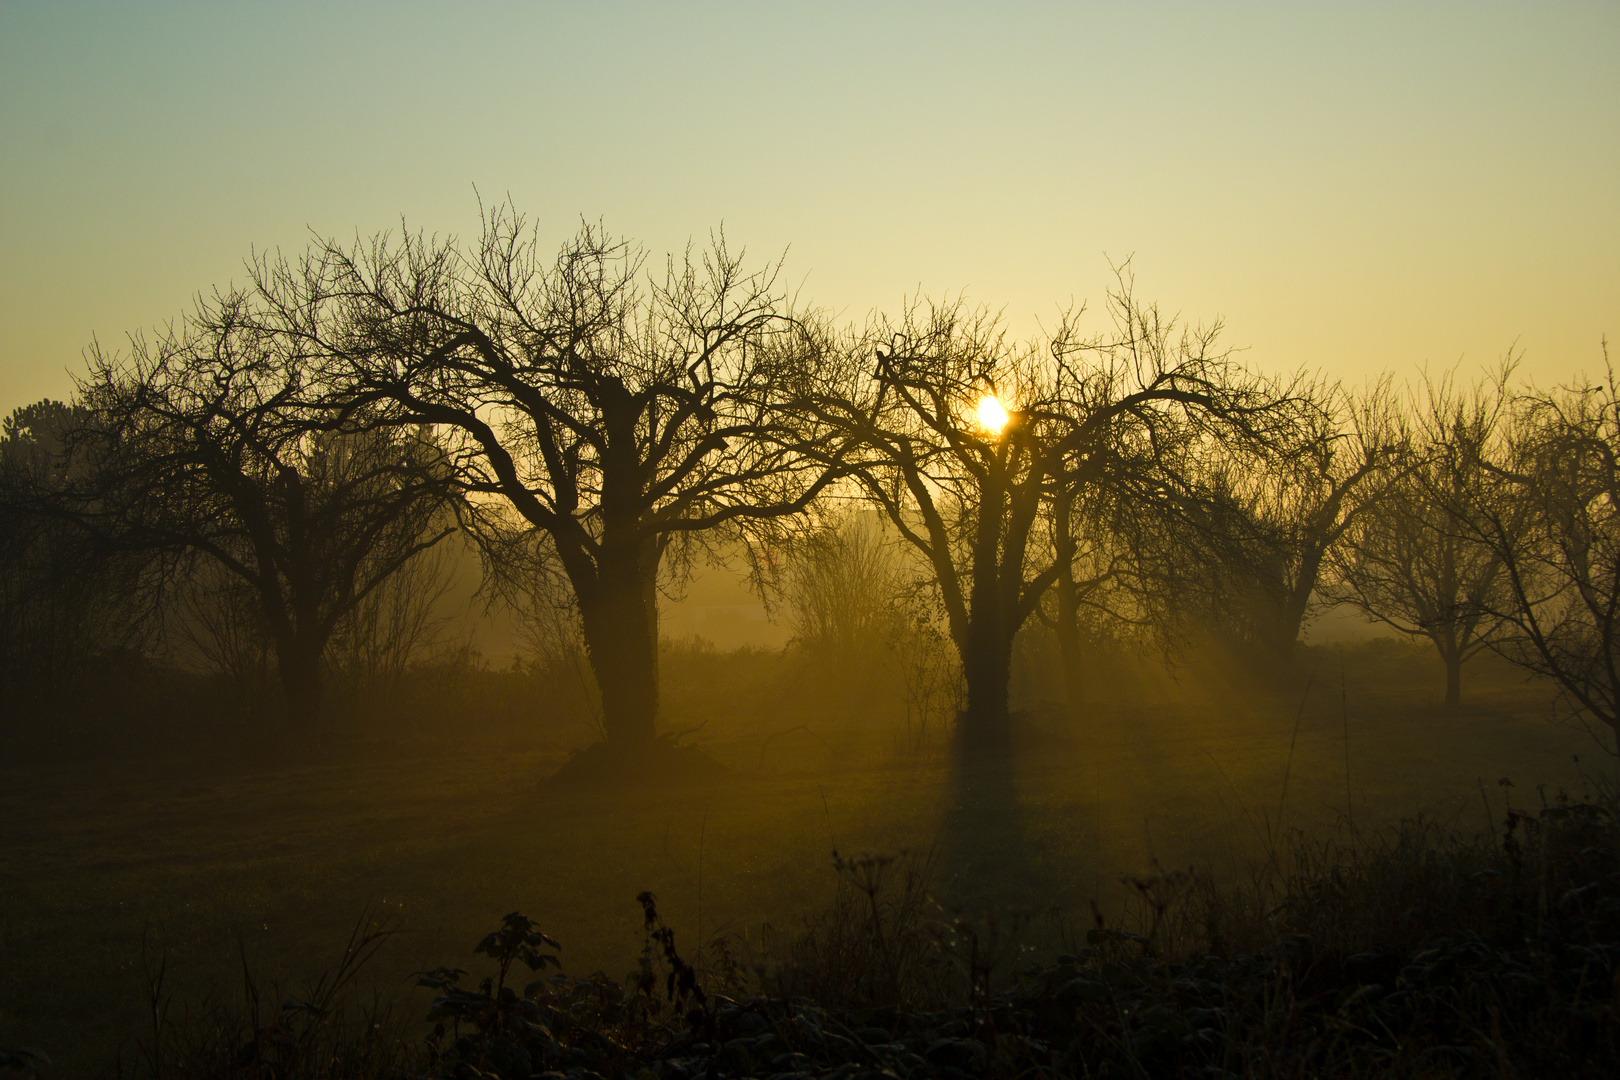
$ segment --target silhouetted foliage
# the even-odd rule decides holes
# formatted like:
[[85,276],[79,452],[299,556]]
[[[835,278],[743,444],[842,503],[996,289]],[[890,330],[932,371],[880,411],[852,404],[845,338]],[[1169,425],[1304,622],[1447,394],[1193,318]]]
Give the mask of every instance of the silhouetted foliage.
[[[860,1071],[915,1078],[1272,1075],[1444,1077],[1477,1073],[1608,1077],[1620,1053],[1620,1029],[1610,1004],[1620,959],[1620,894],[1612,880],[1620,824],[1611,800],[1573,800],[1560,793],[1530,812],[1504,802],[1499,830],[1470,840],[1413,819],[1383,833],[1338,840],[1285,842],[1251,882],[1224,886],[1199,869],[1154,869],[1123,878],[1135,900],[1125,920],[1095,919],[1060,955],[1012,964],[1017,929],[947,910],[931,899],[928,859],[832,855],[840,886],[831,904],[761,957],[751,976],[725,948],[707,970],[683,957],[650,892],[639,894],[645,943],[640,966],[621,983],[603,975],[541,978],[519,989],[507,980],[518,963],[536,972],[559,966],[557,942],[515,911],[474,947],[496,968],[468,988],[465,969],[440,967],[419,976],[433,992],[424,1036],[414,1035],[377,1002],[359,1009],[339,995],[389,931],[360,924],[337,967],[276,1011],[244,969],[246,1000],[238,1012],[213,1005],[190,1027],[175,1021],[159,970],[153,992],[154,1031],[139,1057],[150,1077],[490,1077],[519,1080],[548,1072],[608,1077],[789,1075],[844,1078]],[[24,1069],[44,1063],[38,1052],[3,1050],[5,1064]]]
[[72,519],[69,491],[88,468],[84,454],[74,455],[69,447],[90,419],[89,409],[47,400],[14,410],[0,425],[0,695],[15,719],[38,715],[47,703],[55,710],[76,708],[86,686],[128,671],[150,636],[151,625],[143,598],[144,563],[138,556],[111,550]]
[[1463,506],[1469,539],[1486,547],[1503,565],[1502,597],[1481,597],[1486,613],[1501,620],[1506,631],[1493,647],[1528,670],[1555,680],[1577,717],[1603,725],[1600,741],[1610,753],[1620,753],[1620,524],[1620,393],[1611,367],[1601,381],[1522,395],[1516,400],[1505,451],[1488,466],[1494,480]]
[[1176,587],[1186,615],[1263,672],[1274,673],[1291,662],[1307,617],[1321,606],[1319,595],[1339,547],[1356,520],[1382,496],[1403,450],[1403,437],[1387,387],[1377,383],[1358,395],[1339,386],[1309,388],[1310,405],[1296,413],[1261,455],[1247,447],[1211,448],[1196,459],[1198,499],[1182,534],[1188,549]]
[[80,514],[102,537],[124,549],[162,553],[174,579],[204,559],[252,595],[260,632],[270,641],[289,710],[298,721],[309,721],[321,703],[323,657],[335,631],[393,574],[455,529],[445,521],[448,474],[430,428],[384,426],[362,411],[339,412],[325,396],[302,327],[306,315],[289,296],[241,291],[217,295],[155,341],[134,337],[127,358],[95,349],[82,395],[96,422],[84,428],[79,442],[96,463],[81,490]]
[[657,588],[670,553],[685,557],[706,536],[723,529],[734,536],[803,510],[824,480],[791,451],[775,405],[784,381],[780,354],[769,342],[791,325],[772,269],[747,274],[720,237],[703,255],[670,261],[662,284],[643,284],[644,254],[587,226],[550,261],[514,210],[504,206],[489,215],[477,250],[471,254],[413,237],[348,253],[332,245],[300,266],[269,271],[261,288],[293,292],[311,309],[351,312],[353,318],[311,327],[311,335],[343,358],[333,377],[352,409],[385,409],[393,422],[435,424],[447,441],[448,460],[495,570],[543,538],[542,554],[555,559],[570,587],[600,694],[604,728],[610,741],[651,740],[657,715]]
[[[990,749],[1006,738],[1012,640],[1063,572],[1072,575],[1073,553],[1061,565],[1039,531],[1049,499],[1098,489],[1154,499],[1175,483],[1179,449],[1225,436],[1264,441],[1285,422],[1286,394],[1242,372],[1215,344],[1219,327],[1177,334],[1175,322],[1134,301],[1125,278],[1114,302],[1116,334],[1086,339],[1068,318],[1042,346],[1014,347],[994,319],[953,304],[910,309],[898,323],[878,320],[862,334],[809,339],[799,404],[812,448],[848,445],[840,466],[931,567],[967,684],[965,732]],[[988,429],[974,415],[984,397],[1000,398],[1008,408],[1004,425]]]
[[1445,671],[1447,708],[1460,705],[1462,663],[1488,646],[1502,621],[1494,613],[1504,607],[1501,557],[1478,540],[1480,500],[1490,483],[1490,463],[1499,451],[1502,412],[1507,406],[1504,372],[1501,379],[1463,391],[1449,378],[1426,383],[1423,397],[1411,401],[1412,442],[1378,497],[1353,521],[1335,555],[1337,585],[1328,592],[1402,634],[1425,638],[1434,645]]

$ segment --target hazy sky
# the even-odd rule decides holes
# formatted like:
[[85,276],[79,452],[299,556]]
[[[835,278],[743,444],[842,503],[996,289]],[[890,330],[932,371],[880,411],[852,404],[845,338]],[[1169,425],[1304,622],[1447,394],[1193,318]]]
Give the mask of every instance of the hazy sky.
[[559,242],[585,215],[664,252],[717,226],[761,258],[787,252],[787,272],[810,299],[856,318],[914,292],[957,293],[1002,309],[1021,330],[1071,298],[1100,300],[1114,260],[1133,255],[1140,293],[1197,320],[1225,316],[1229,339],[1263,367],[1317,366],[1353,378],[1385,368],[1491,362],[1517,340],[1529,371],[1548,380],[1600,365],[1599,337],[1620,335],[1620,2],[1588,4],[612,4],[0,4],[0,412],[45,395],[64,396],[93,335],[109,344],[182,313],[195,293],[238,277],[250,248],[299,250],[312,231],[349,237],[399,225],[468,236],[477,225],[475,193],[511,197]]

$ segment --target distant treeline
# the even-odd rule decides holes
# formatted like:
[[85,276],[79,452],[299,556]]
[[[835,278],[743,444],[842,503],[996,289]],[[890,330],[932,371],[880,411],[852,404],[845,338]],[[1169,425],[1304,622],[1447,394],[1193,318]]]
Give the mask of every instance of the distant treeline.
[[511,206],[501,206],[470,246],[414,235],[315,245],[296,259],[255,257],[246,286],[213,294],[163,331],[113,352],[94,345],[74,399],[16,408],[0,433],[0,693],[15,716],[48,714],[173,668],[205,669],[275,690],[282,723],[316,728],[329,711],[331,681],[399,682],[415,665],[452,663],[434,631],[448,542],[476,544],[488,597],[521,612],[537,661],[582,685],[610,746],[653,740],[660,708],[658,597],[704,557],[739,552],[763,597],[786,606],[802,649],[860,650],[863,635],[905,636],[927,710],[954,714],[969,743],[991,752],[1006,735],[1015,640],[1036,625],[1055,642],[1069,704],[1083,702],[1088,655],[1121,645],[1170,655],[1210,641],[1257,671],[1285,668],[1316,605],[1347,602],[1401,634],[1432,643],[1444,666],[1447,704],[1460,701],[1462,662],[1486,648],[1557,682],[1569,707],[1611,738],[1616,728],[1616,619],[1620,612],[1620,395],[1606,362],[1600,379],[1547,390],[1516,383],[1511,358],[1475,384],[1442,375],[1399,390],[1390,377],[1355,389],[1306,375],[1271,378],[1242,367],[1211,326],[1186,326],[1137,298],[1128,266],[1120,269],[1099,331],[1070,309],[1038,341],[1014,341],[993,314],[926,300],[853,326],[789,299],[774,265],[748,269],[720,237],[651,273],[643,250],[588,225],[552,255]]

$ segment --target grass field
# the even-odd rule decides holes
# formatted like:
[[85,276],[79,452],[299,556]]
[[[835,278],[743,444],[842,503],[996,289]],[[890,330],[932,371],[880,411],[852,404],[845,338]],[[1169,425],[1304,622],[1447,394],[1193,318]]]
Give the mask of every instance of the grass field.
[[630,792],[563,794],[542,782],[587,735],[579,729],[483,727],[450,719],[439,733],[393,744],[347,744],[301,760],[265,761],[236,749],[0,768],[0,1043],[44,1048],[62,1076],[98,1075],[127,1053],[148,1022],[142,951],[167,958],[166,986],[179,1008],[208,994],[238,994],[244,953],[258,980],[295,986],[332,962],[361,910],[385,907],[401,930],[368,973],[386,997],[411,994],[409,972],[468,960],[469,947],[507,911],[522,909],[562,942],[565,971],[627,973],[642,942],[635,893],[650,888],[684,942],[730,932],[757,944],[763,923],[784,931],[831,895],[830,850],[933,851],[937,896],[946,906],[1039,912],[1025,933],[1029,949],[1054,949],[1068,927],[1089,925],[1091,899],[1116,912],[1126,899],[1117,876],[1158,863],[1240,874],[1282,829],[1364,831],[1419,812],[1467,833],[1484,827],[1483,785],[1500,810],[1499,777],[1513,779],[1512,798],[1533,805],[1535,784],[1579,790],[1584,769],[1614,769],[1583,733],[1550,722],[1550,693],[1487,659],[1470,666],[1466,708],[1450,716],[1438,710],[1437,664],[1401,650],[1356,649],[1340,662],[1324,652],[1307,695],[1302,681],[1261,700],[1193,692],[1197,678],[1105,695],[1081,725],[1048,718],[1023,733],[1016,768],[990,771],[956,768],[938,740],[917,751],[900,749],[893,730],[792,711],[762,680],[732,679],[747,707],[705,690],[707,676],[689,671],[668,693],[669,713],[681,721],[709,720],[694,739],[732,771],[719,783]]

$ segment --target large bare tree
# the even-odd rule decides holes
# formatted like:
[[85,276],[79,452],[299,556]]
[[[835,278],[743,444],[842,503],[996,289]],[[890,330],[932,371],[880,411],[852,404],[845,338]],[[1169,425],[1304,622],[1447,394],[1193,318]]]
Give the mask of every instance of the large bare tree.
[[846,447],[841,468],[931,566],[968,689],[962,730],[968,744],[990,752],[1004,745],[1008,732],[1008,694],[1014,637],[1053,586],[1074,570],[1074,552],[1053,544],[1046,509],[1054,496],[1110,489],[1150,498],[1165,488],[1165,472],[1155,486],[1146,475],[1171,463],[1159,450],[1238,430],[1258,437],[1277,413],[1276,395],[1264,382],[1243,376],[1217,343],[1218,328],[1183,331],[1153,308],[1135,303],[1124,276],[1113,300],[1115,329],[1101,336],[1083,337],[1070,317],[1041,345],[1012,345],[996,319],[954,304],[916,306],[895,322],[878,319],[862,334],[830,338],[821,344],[798,403],[817,444]]
[[203,558],[251,591],[264,632],[273,644],[278,678],[293,719],[307,723],[317,714],[322,696],[322,658],[336,627],[398,570],[455,529],[444,517],[448,478],[441,452],[425,427],[404,429],[375,422],[375,413],[335,410],[317,376],[321,358],[307,351],[308,339],[272,298],[237,289],[200,303],[192,315],[153,340],[137,336],[124,356],[93,348],[90,373],[79,388],[94,420],[80,431],[95,465],[82,494],[80,516],[100,534],[121,547],[164,553],[176,574]]
[[487,214],[480,242],[470,251],[409,236],[356,250],[329,245],[297,266],[264,266],[268,291],[296,295],[305,308],[333,306],[333,320],[310,329],[345,358],[333,373],[354,409],[387,409],[398,423],[427,423],[448,434],[449,460],[469,514],[498,564],[507,541],[532,550],[537,535],[569,584],[600,693],[604,727],[610,745],[644,744],[655,736],[658,710],[658,587],[671,553],[687,553],[718,529],[742,536],[802,511],[825,481],[825,470],[792,452],[776,408],[790,354],[772,344],[792,323],[773,268],[749,272],[719,237],[707,250],[668,261],[662,280],[649,280],[641,250],[588,225],[552,255],[509,205]]

